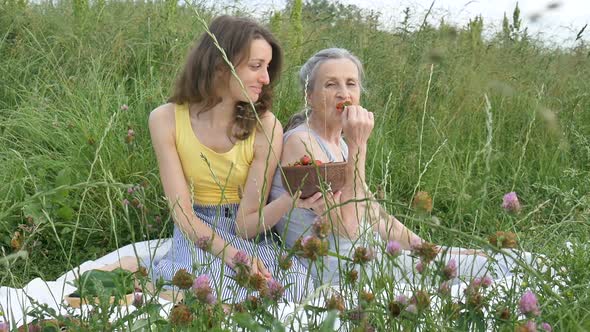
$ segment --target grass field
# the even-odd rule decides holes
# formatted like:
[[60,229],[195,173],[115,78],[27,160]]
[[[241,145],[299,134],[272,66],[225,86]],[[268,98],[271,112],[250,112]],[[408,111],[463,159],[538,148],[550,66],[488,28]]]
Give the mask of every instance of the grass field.
[[[318,49],[335,46],[347,48],[360,57],[366,67],[365,107],[374,112],[377,120],[369,148],[368,174],[371,188],[382,192],[386,207],[420,235],[436,243],[457,246],[482,246],[494,231],[514,232],[522,249],[546,254],[556,269],[570,278],[568,285],[553,293],[553,277],[535,274],[527,282],[537,288],[544,321],[550,322],[558,332],[590,329],[590,254],[586,247],[590,230],[590,47],[581,40],[574,49],[548,49],[527,35],[518,17],[509,19],[507,27],[490,38],[481,37],[485,22],[476,17],[465,27],[425,25],[414,30],[379,31],[376,17],[352,7],[332,6],[317,0],[300,8],[295,0],[282,12],[267,14],[261,20],[270,26],[286,49],[286,67],[276,88],[273,111],[283,123],[304,104],[295,78],[299,65]],[[84,261],[94,259],[128,243],[171,235],[172,227],[147,129],[148,113],[168,98],[174,77],[195,37],[204,30],[194,11],[206,19],[215,15],[205,3],[189,7],[177,7],[175,2],[116,2],[75,0],[31,5],[20,0],[2,0],[0,15],[0,244],[4,255],[18,256],[1,260],[8,267],[0,269],[0,284],[21,287],[36,276],[50,281]],[[438,324],[434,312],[404,321],[371,318],[377,329],[422,327],[428,331]],[[427,216],[416,214],[410,205],[416,191],[426,191],[433,197],[433,211]],[[516,191],[523,207],[519,214],[508,213],[501,207],[503,194]],[[523,322],[515,316],[497,329],[512,330]],[[573,243],[573,251],[565,250],[566,241]],[[375,303],[374,317],[383,308]]]

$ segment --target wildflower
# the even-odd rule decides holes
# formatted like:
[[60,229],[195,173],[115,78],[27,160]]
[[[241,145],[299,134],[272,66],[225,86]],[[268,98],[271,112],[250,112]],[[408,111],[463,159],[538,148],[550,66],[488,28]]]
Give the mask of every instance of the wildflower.
[[520,212],[521,208],[516,192],[512,192],[505,194],[503,198],[502,208],[504,208],[507,212],[516,213]]
[[524,323],[516,328],[516,331],[519,332],[536,332],[537,330],[537,326],[535,322],[533,321],[528,321]]
[[413,208],[417,210],[419,212],[424,212],[429,213],[431,212],[433,207],[432,200],[428,192],[422,191],[418,191],[414,197],[412,204]]
[[20,232],[16,231],[11,239],[11,245],[12,249],[17,251],[21,249],[22,247],[23,242],[23,238]]
[[356,247],[353,256],[353,262],[357,264],[362,264],[360,265],[370,262],[374,257],[374,253],[372,249],[363,247]]
[[398,317],[401,312],[401,307],[399,303],[395,301],[391,301],[388,306],[389,312],[392,316],[393,317]]
[[244,307],[252,311],[256,311],[259,308],[260,304],[260,300],[258,297],[254,296],[251,295],[246,298],[243,303]]
[[516,234],[509,232],[498,231],[490,236],[488,239],[490,243],[491,244],[497,247],[502,248],[515,248],[517,247],[517,243]]
[[204,303],[209,304],[215,304],[216,300],[212,292],[212,289],[210,285],[210,280],[208,275],[204,274],[197,277],[194,281],[192,286],[192,290],[193,290],[197,299]]
[[541,325],[541,329],[544,331],[548,332],[552,332],[552,328],[550,324],[546,322],[543,322]]
[[127,132],[127,136],[126,136],[125,140],[128,144],[132,143],[135,139],[135,133],[133,129],[129,128]]
[[424,264],[421,260],[419,261],[418,262],[415,267],[416,271],[421,274],[424,272],[425,266],[424,268]]
[[133,194],[134,190],[134,188],[133,187],[129,187],[127,190],[128,194]]
[[485,287],[490,287],[492,285],[493,281],[493,279],[489,276],[484,276],[482,279],[482,286]]
[[197,247],[205,251],[209,251],[211,247],[212,243],[212,238],[207,236],[202,236],[197,239],[196,244]]
[[347,274],[346,272],[345,278],[346,282],[350,284],[355,284],[358,279],[358,271],[354,269],[351,269]]
[[290,269],[292,267],[293,263],[291,258],[290,255],[286,254],[283,254],[279,259],[278,264],[281,269],[286,271]]
[[415,304],[411,304],[407,306],[405,310],[408,312],[413,313],[411,314],[416,314],[418,310],[417,306]]
[[480,290],[482,282],[482,278],[474,278],[469,285],[464,291],[466,295],[467,306],[471,307],[476,310],[480,310],[485,305],[484,298],[481,293]]
[[442,295],[449,295],[451,291],[451,288],[450,283],[447,279],[447,281],[443,281],[439,287],[439,293]]
[[534,293],[530,291],[526,291],[522,296],[519,302],[519,308],[522,314],[529,315],[537,316],[541,313],[538,307],[538,301],[535,294]]
[[404,295],[398,295],[397,297],[396,295],[395,302],[396,302],[403,305],[407,305],[408,303],[407,297]]
[[120,110],[123,111],[127,111],[129,109],[128,105],[124,104],[123,103],[120,107]]
[[510,308],[504,307],[498,311],[498,317],[503,320],[509,320],[511,316],[511,313],[509,309]]
[[402,250],[401,248],[401,244],[397,241],[393,240],[387,243],[386,250],[387,254],[388,254],[393,257],[396,257],[400,255]]
[[172,282],[173,285],[176,286],[181,289],[188,289],[192,286],[193,282],[193,278],[191,274],[189,273],[188,273],[186,269],[179,269],[175,274],[173,277]]
[[415,241],[412,245],[412,250],[413,254],[421,258],[421,259],[424,263],[428,263],[432,261],[437,256],[438,252],[438,250],[437,246],[431,243],[427,242],[423,242],[419,244],[418,245]]
[[267,289],[266,278],[259,272],[256,273],[251,275],[249,279],[249,284],[250,288],[257,290],[262,296],[266,295]]
[[425,291],[419,290],[415,292],[410,301],[411,305],[413,304],[416,305],[417,309],[422,310],[426,309],[429,307],[430,303],[430,295]]
[[182,304],[177,304],[172,308],[170,313],[169,318],[171,325],[176,326],[187,326],[191,323],[193,318],[190,309],[186,305]]
[[267,281],[268,294],[268,298],[269,298],[274,301],[278,301],[283,297],[285,289],[284,288],[279,282],[272,278]]
[[335,294],[331,296],[331,298],[327,301],[326,308],[326,309],[331,310],[339,310],[337,311],[342,312],[345,310],[345,306],[343,298],[339,295]]
[[122,200],[123,207],[124,206],[128,206],[130,204],[129,200],[125,198],[125,199]]
[[233,259],[233,263],[237,268],[242,267],[248,267],[249,269],[249,264],[250,264],[247,253],[244,251],[240,250],[234,255]]
[[331,226],[327,218],[318,217],[312,226],[314,234],[319,238],[322,239],[326,238],[330,233],[331,229]]
[[353,309],[348,312],[348,317],[352,322],[359,323],[364,319],[366,315],[362,308],[358,307]]
[[137,272],[136,272],[139,276],[146,277],[148,276],[148,272],[146,268],[143,266],[139,266]]
[[373,293],[362,290],[359,295],[360,301],[362,304],[363,302],[367,304],[372,303],[375,297]]
[[318,257],[327,255],[328,248],[327,243],[323,243],[318,237],[310,235],[303,237],[300,243],[303,252],[302,256],[309,259],[313,261],[317,260]]
[[142,292],[135,292],[134,295],[133,305],[138,308],[142,306],[143,304],[143,296]]
[[457,264],[455,259],[454,258],[449,260],[447,264],[443,269],[443,273],[445,280],[449,280],[453,279],[457,277]]

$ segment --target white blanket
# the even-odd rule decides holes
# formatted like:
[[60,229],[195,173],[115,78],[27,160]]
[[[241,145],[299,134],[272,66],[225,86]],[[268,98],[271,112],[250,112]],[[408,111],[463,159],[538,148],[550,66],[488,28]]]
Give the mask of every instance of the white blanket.
[[[17,289],[4,286],[0,287],[0,310],[4,313],[4,317],[8,320],[12,329],[32,320],[31,316],[24,316],[39,304],[44,304],[61,314],[66,314],[66,304],[63,299],[67,295],[75,291],[75,287],[69,284],[83,272],[117,262],[119,257],[137,255],[141,259],[151,258],[152,262],[157,263],[169,249],[171,244],[171,239],[147,241],[131,244],[112,252],[98,260],[86,262],[53,281],[45,281],[39,278],[34,279],[21,289]],[[305,324],[306,320],[301,305],[292,303],[279,305],[277,313],[279,320],[286,322],[287,327],[296,328],[288,323]],[[496,286],[505,286],[509,289],[519,288],[520,278],[513,276],[507,276],[499,280],[493,280]],[[468,286],[464,283],[456,283],[451,288],[451,294],[458,299],[463,296],[463,290]],[[166,318],[173,305],[170,301],[159,298],[159,303],[163,305],[161,315]],[[119,312],[112,318],[124,316],[136,309],[132,306],[121,307]],[[397,283],[398,292],[410,294],[408,285]],[[323,300],[312,295],[310,300],[315,305],[322,305]],[[90,308],[83,306],[74,313],[85,312]],[[4,318],[0,314],[0,323]],[[336,327],[341,324],[337,320]]]

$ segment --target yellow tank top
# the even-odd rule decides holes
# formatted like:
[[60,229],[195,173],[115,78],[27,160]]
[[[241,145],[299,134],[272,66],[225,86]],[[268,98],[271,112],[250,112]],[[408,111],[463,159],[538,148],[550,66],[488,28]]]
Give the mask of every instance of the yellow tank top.
[[188,105],[175,105],[176,145],[177,150],[182,166],[184,175],[190,190],[193,194],[194,202],[200,204],[224,204],[240,202],[238,191],[243,190],[254,155],[254,145],[255,131],[245,140],[240,140],[228,151],[224,153],[216,152],[200,142],[193,132],[191,125]]

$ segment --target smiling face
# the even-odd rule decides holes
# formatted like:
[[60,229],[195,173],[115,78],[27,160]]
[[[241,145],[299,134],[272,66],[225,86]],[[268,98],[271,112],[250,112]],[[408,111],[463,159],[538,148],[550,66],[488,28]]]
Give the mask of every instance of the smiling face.
[[344,59],[331,59],[324,62],[316,69],[314,85],[308,97],[308,103],[314,111],[326,112],[326,115],[334,113],[338,115],[337,106],[340,103],[349,102],[354,105],[359,104],[361,91],[359,72],[358,68],[351,60],[343,58]]
[[[249,51],[235,68],[237,75],[241,80],[246,92],[252,101],[256,102],[259,98],[262,92],[263,86],[270,84],[269,65],[272,59],[272,46],[264,39],[256,39],[251,42]],[[249,101],[242,90],[240,84],[236,78],[231,76],[229,83],[229,87],[228,91],[229,97],[237,101],[247,102]]]

